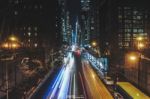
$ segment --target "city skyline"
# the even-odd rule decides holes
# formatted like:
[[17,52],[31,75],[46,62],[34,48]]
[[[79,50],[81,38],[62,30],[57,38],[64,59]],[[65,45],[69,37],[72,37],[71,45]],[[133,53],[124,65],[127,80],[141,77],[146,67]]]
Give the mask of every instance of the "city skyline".
[[77,98],[90,99],[146,99],[150,99],[150,20],[150,9],[148,0],[69,0],[1,0],[0,3],[0,99],[73,99]]

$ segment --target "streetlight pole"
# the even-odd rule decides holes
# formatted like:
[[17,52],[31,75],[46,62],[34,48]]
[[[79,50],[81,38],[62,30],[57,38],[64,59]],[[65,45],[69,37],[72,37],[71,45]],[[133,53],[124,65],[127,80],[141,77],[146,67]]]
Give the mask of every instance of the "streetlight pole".
[[[19,47],[21,46],[18,44],[18,38],[15,37],[15,36],[11,36],[7,39],[8,41],[3,43],[2,46],[3,48],[9,50],[13,50],[13,53],[11,57],[4,59],[1,60],[6,61],[5,66],[6,64],[6,99],[9,99],[9,77],[8,72],[9,74],[8,70],[8,66],[7,61],[10,62],[8,61],[14,60],[15,55],[14,57],[15,51],[14,50]],[[14,81],[15,85],[14,85],[16,89],[16,65],[15,67],[15,76]]]
[[8,71],[7,62],[5,63],[6,67],[6,92],[7,96],[6,94],[6,99],[9,99],[9,86],[8,75]]
[[138,88],[140,85],[140,77],[141,73],[140,75],[141,67],[141,59],[142,61],[141,57],[141,53],[139,53],[139,57],[138,68]]
[[144,46],[143,42],[142,44],[143,38],[142,37],[138,37],[137,40],[137,47],[139,54],[138,68],[138,88],[140,85],[140,80],[141,76],[140,78],[141,74],[140,71],[141,73],[141,63],[142,57],[141,59],[142,55],[142,52],[141,51]]
[[1,59],[1,61],[6,61],[5,64],[5,73],[6,85],[6,99],[9,99],[9,77],[8,70],[8,66],[7,62],[11,61],[13,59],[9,58],[5,58],[7,59]]

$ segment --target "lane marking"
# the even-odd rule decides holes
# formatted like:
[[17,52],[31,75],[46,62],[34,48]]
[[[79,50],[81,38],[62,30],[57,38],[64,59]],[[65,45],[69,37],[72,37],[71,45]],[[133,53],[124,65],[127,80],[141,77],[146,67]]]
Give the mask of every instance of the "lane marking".
[[87,99],[85,89],[83,82],[83,81],[80,71],[79,74],[81,81],[82,87],[84,91],[84,93],[85,99]]
[[74,74],[74,85],[73,96],[74,96],[73,99],[75,99],[75,93],[76,95],[75,90],[76,87],[75,82],[75,72]]
[[[70,91],[69,89],[69,95],[71,95],[72,91],[71,93],[72,89],[71,91],[72,87],[72,82],[73,76],[71,76],[70,85],[70,89],[69,87]],[[72,75],[73,75],[73,74],[72,73]]]

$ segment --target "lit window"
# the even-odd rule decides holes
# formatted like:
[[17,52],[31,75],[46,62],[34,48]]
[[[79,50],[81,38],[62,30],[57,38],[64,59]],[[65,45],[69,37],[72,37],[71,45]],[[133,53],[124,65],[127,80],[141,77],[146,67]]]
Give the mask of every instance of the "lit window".
[[138,22],[135,20],[133,20],[134,25],[136,23]]
[[94,20],[92,20],[91,23],[94,23]]
[[139,11],[133,11],[133,12],[135,16],[138,12]]
[[37,31],[37,27],[35,27],[34,30]]
[[137,29],[133,29],[133,32],[137,32]]
[[131,32],[131,29],[125,29],[125,32]]
[[31,33],[29,31],[28,36],[31,36]]
[[138,29],[139,34],[140,33],[143,33],[144,32],[143,29]]
[[137,16],[137,19],[141,19],[141,16]]
[[29,32],[31,29],[31,27],[28,27]]
[[122,19],[122,15],[119,15],[118,18],[121,19]]
[[91,30],[94,30],[94,27],[91,27]]
[[36,47],[39,45],[36,43],[33,45]]
[[18,11],[15,11],[14,14],[17,15],[18,15]]
[[39,34],[35,33],[35,37],[36,36]]

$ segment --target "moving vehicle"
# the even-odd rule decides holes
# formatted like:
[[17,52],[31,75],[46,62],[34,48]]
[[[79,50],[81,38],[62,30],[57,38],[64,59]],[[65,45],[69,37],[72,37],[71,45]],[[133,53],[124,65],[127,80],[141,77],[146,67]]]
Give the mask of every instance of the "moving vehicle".
[[114,92],[114,98],[117,99],[124,99],[122,95],[120,93],[116,92]]
[[107,77],[109,76],[105,77],[103,78],[105,79],[103,79],[106,85],[113,85],[114,83],[114,81],[110,78],[112,77]]

